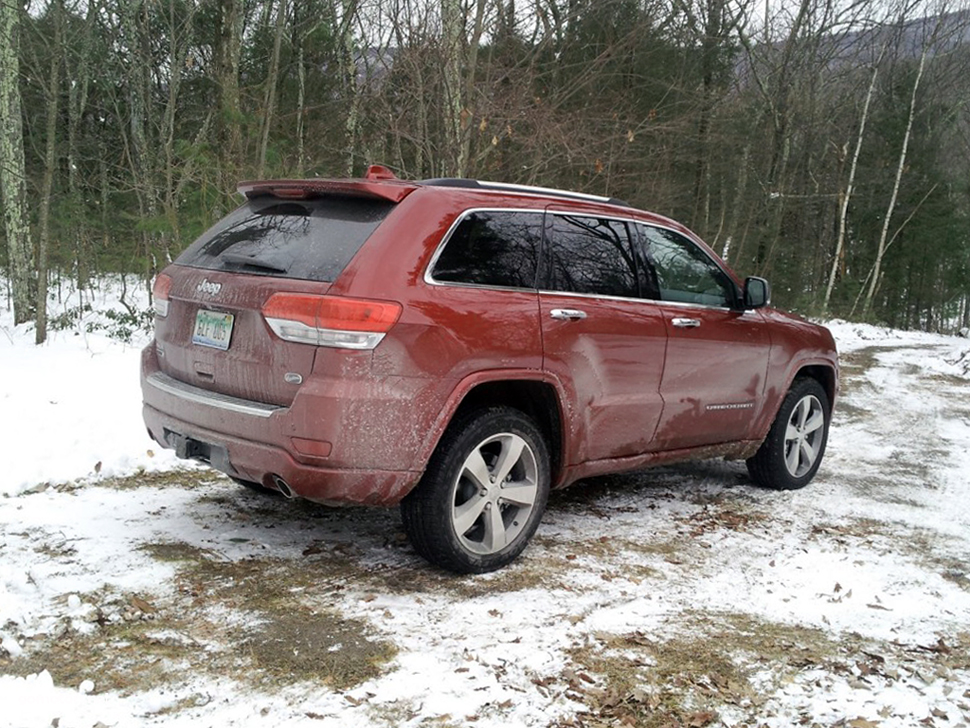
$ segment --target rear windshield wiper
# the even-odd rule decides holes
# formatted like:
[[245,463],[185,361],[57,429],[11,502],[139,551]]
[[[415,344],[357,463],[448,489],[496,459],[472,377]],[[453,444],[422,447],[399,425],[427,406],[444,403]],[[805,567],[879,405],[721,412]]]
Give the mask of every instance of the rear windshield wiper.
[[230,264],[251,267],[272,272],[285,273],[288,268],[253,256],[225,251],[219,256],[222,261]]

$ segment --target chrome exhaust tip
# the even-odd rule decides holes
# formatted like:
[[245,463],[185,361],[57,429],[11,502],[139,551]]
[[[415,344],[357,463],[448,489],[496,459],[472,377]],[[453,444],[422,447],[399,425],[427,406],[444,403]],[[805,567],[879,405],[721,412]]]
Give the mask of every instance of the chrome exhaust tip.
[[293,498],[295,495],[289,485],[279,476],[274,474],[272,478],[275,487],[283,496],[289,499]]

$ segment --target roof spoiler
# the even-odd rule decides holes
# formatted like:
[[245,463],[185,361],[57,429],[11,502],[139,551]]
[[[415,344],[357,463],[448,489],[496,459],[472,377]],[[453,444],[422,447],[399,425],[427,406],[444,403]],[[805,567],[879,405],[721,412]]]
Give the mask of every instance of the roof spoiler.
[[285,199],[306,199],[328,195],[337,195],[385,200],[397,204],[419,187],[417,184],[400,180],[389,168],[381,165],[370,165],[364,178],[358,179],[307,179],[299,180],[293,179],[250,181],[240,182],[237,187],[238,192],[249,198],[270,195]]

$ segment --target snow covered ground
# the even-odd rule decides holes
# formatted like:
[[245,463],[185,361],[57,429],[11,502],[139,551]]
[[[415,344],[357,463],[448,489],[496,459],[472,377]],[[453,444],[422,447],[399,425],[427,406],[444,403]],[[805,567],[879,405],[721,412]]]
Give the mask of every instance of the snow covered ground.
[[[855,727],[970,726],[970,341],[835,322],[831,325],[843,356],[843,388],[821,473],[804,492],[776,493],[749,486],[742,464],[710,462],[595,480],[555,494],[534,542],[514,566],[487,576],[459,578],[435,572],[411,552],[394,510],[332,509],[254,494],[203,468],[184,468],[147,439],[140,418],[137,356],[148,335],[134,330],[127,345],[106,334],[134,321],[123,306],[105,304],[118,296],[108,285],[100,300],[42,347],[32,346],[33,332],[0,316],[0,726],[464,726],[846,726]],[[146,306],[143,294],[128,292],[136,312]],[[79,305],[77,295],[63,296],[62,310]]]

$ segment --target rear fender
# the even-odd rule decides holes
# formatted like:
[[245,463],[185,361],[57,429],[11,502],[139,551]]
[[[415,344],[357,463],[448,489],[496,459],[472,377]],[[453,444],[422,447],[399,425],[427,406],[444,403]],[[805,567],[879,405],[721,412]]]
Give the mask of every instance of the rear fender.
[[572,416],[564,407],[566,400],[565,391],[558,379],[547,373],[531,369],[505,369],[474,373],[461,380],[451,393],[427,434],[413,465],[414,469],[424,470],[445,431],[458,410],[471,392],[482,384],[497,383],[528,382],[541,383],[551,385],[555,391],[560,425],[559,443],[548,443],[550,452],[560,454],[552,457],[560,462],[551,463],[553,474],[553,488],[564,476],[568,455],[566,451],[568,440],[566,436]]

